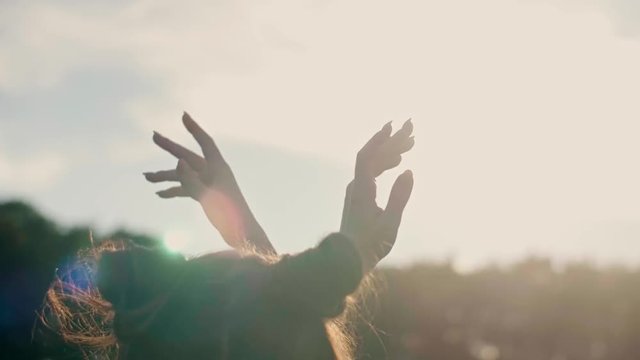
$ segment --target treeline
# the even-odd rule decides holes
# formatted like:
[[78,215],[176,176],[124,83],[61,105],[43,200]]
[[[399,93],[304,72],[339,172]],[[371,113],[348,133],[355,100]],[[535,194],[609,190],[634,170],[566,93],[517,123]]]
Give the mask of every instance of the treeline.
[[507,268],[490,267],[468,274],[461,274],[455,271],[450,264],[425,264],[403,269],[384,269],[378,273],[387,285],[378,294],[377,306],[373,305],[373,325],[378,329],[377,334],[364,325],[363,359],[514,360],[627,360],[640,359],[640,271],[624,268],[598,269],[587,263],[570,264],[556,270],[548,259],[530,258]]
[[[375,288],[362,310],[362,320],[358,325],[361,334],[360,359],[509,360],[629,360],[640,359],[640,271],[623,267],[597,268],[587,263],[567,264],[558,270],[545,258],[530,258],[508,267],[489,267],[467,274],[458,273],[449,263],[427,263],[400,269],[388,268],[377,271]],[[88,227],[64,229],[44,217],[27,204],[16,202],[0,203],[0,353],[2,358],[16,359],[53,358],[76,359],[78,354],[38,332],[43,330],[34,325],[47,288],[58,269],[72,261],[77,250],[91,246]],[[147,245],[158,244],[153,237],[120,231],[109,234],[93,234],[96,243],[105,238],[128,239]]]
[[[61,354],[59,358],[70,359],[76,358],[74,352],[56,345],[52,347],[51,344],[61,344],[53,333],[42,334],[48,330],[36,323],[37,313],[42,307],[45,294],[57,271],[61,271],[74,261],[74,255],[80,250],[91,246],[91,228],[85,227],[63,228],[41,214],[29,205],[22,202],[14,201],[0,204],[0,359],[42,359]],[[93,240],[98,243],[104,239],[126,239],[145,245],[152,245],[158,242],[149,236],[129,232],[125,230],[118,230],[107,234],[93,234]]]

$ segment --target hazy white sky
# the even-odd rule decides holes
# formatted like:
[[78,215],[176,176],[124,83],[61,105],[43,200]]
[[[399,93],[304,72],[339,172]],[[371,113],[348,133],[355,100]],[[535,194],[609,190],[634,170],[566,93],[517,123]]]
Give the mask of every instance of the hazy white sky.
[[[163,201],[153,195],[160,188],[145,183],[140,172],[173,167],[175,160],[154,148],[150,140],[152,129],[188,142],[178,118],[185,108],[218,138],[256,212],[278,248],[284,252],[304,249],[338,226],[342,195],[358,147],[386,121],[414,118],[417,145],[399,170],[413,168],[417,182],[391,263],[452,256],[462,268],[492,261],[509,261],[531,253],[550,255],[557,259],[580,258],[633,263],[640,261],[640,105],[640,2],[633,0],[573,0],[304,1],[294,0],[250,1],[13,1],[0,1],[0,197],[24,197],[67,224],[88,222],[100,229],[123,225],[184,241],[188,253],[222,248],[221,240],[208,226],[196,205],[185,200]],[[384,195],[394,174],[381,182]]]

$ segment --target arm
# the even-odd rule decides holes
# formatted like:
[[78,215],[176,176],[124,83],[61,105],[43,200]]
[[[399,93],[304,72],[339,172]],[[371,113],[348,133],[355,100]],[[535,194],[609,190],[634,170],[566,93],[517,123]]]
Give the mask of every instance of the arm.
[[234,248],[239,249],[250,247],[261,253],[276,253],[266,234],[251,211],[243,195],[230,167],[221,154],[213,139],[185,112],[182,118],[184,126],[193,136],[201,147],[203,155],[202,157],[154,131],[153,141],[160,147],[179,159],[176,169],[144,173],[145,178],[151,182],[177,181],[179,185],[157,192],[161,198],[190,197],[199,202],[212,225],[220,232],[225,242]]
[[279,303],[289,311],[293,310],[297,307],[307,311],[311,311],[324,318],[332,318],[338,316],[344,311],[346,305],[345,298],[358,288],[363,276],[361,259],[352,241],[343,234],[339,233],[334,233],[329,235],[315,247],[294,255],[285,255],[277,263],[272,266],[271,281],[269,288],[269,293],[275,303]]

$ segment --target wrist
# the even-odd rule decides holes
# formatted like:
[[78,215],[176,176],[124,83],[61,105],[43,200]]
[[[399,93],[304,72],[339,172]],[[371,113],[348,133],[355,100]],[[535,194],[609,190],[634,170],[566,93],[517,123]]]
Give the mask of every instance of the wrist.
[[350,237],[350,239],[359,256],[361,260],[362,267],[363,273],[367,273],[373,269],[376,266],[380,259],[376,254],[371,248],[367,242],[363,241],[356,237]]

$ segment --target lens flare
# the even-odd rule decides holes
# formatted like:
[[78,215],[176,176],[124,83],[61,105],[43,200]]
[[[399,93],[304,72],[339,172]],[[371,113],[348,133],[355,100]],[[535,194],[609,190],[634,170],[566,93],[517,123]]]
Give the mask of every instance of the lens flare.
[[189,238],[187,234],[183,231],[172,230],[165,233],[163,237],[163,241],[165,246],[168,250],[173,252],[184,253],[188,245],[188,240]]

